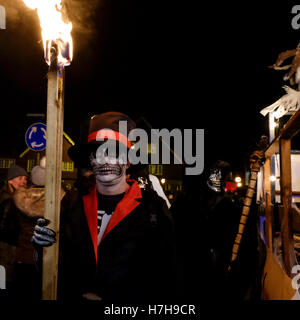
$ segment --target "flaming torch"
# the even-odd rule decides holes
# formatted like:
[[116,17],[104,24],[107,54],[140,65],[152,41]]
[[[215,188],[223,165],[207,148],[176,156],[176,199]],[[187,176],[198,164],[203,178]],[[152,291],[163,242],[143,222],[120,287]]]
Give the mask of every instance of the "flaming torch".
[[55,245],[44,249],[43,256],[43,300],[56,300],[57,296],[58,251],[59,249],[59,223],[60,211],[61,189],[61,177],[62,155],[64,103],[64,67],[71,64],[73,47],[71,34],[72,24],[66,20],[65,10],[61,0],[22,0],[28,7],[37,11],[40,21],[46,62],[49,66],[48,77],[47,118],[47,136],[46,159],[46,165],[45,218],[51,221],[49,227],[57,233],[57,241]]

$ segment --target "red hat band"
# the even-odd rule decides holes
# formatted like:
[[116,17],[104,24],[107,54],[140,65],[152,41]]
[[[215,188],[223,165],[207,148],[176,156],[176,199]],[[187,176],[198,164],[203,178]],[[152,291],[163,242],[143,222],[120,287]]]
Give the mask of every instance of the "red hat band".
[[93,141],[104,141],[104,139],[108,139],[118,141],[125,145],[126,147],[130,149],[131,147],[131,143],[126,136],[122,134],[119,132],[109,129],[102,129],[104,130],[100,130],[90,133],[88,137],[88,141],[89,143]]

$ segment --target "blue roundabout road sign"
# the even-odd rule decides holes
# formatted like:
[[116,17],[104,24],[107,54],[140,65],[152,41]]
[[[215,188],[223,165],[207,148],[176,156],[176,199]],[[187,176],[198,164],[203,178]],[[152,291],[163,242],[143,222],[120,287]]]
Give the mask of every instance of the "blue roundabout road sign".
[[27,130],[25,136],[25,141],[27,145],[31,150],[36,151],[41,151],[45,149],[46,147],[46,125],[42,123],[33,123]]

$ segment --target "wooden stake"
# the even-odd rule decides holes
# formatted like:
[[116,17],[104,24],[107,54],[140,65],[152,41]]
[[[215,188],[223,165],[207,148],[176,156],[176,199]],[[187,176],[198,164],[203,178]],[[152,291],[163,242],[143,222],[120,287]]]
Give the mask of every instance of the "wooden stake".
[[60,210],[61,188],[62,157],[63,139],[63,125],[64,103],[64,70],[59,71],[56,66],[54,71],[50,69],[48,73],[48,89],[47,112],[47,136],[46,159],[46,180],[45,203],[45,218],[50,220],[49,228],[55,231],[57,236],[57,240],[55,244],[48,248],[44,248],[43,257],[43,277],[42,300],[57,300],[57,286],[58,264],[59,242],[59,230]]
[[283,256],[285,269],[288,276],[291,276],[291,270],[295,263],[296,265],[294,250],[294,243],[292,230],[291,225],[291,209],[292,193],[291,170],[291,140],[280,139],[280,168],[281,166],[280,174],[281,172],[280,180],[281,202],[283,206],[283,216],[281,224],[282,226],[281,232],[282,236],[283,252]]
[[[231,263],[235,261],[237,258],[240,247],[240,246],[244,231],[248,218],[252,201],[252,200],[256,186],[258,170],[252,170],[251,173],[250,180],[245,198],[239,225],[238,230],[238,232],[236,236],[232,250]],[[230,270],[232,266],[229,266],[228,270]]]
[[270,179],[271,175],[271,158],[267,157],[265,162],[264,169],[264,188],[265,196],[266,208],[266,212],[265,229],[266,243],[268,247],[272,252],[273,249],[273,244],[272,225],[273,209],[271,199],[271,183]]
[[[262,164],[262,160],[264,156],[264,152],[261,150],[256,150],[251,154],[250,159],[250,164],[251,174],[246,194],[238,228],[238,231],[233,245],[232,252],[231,260],[228,269],[229,272],[231,269],[232,263],[237,259],[242,239],[245,228],[248,218],[253,197],[256,189],[257,177],[259,171]],[[266,142],[263,135],[260,144],[260,149],[265,149]]]

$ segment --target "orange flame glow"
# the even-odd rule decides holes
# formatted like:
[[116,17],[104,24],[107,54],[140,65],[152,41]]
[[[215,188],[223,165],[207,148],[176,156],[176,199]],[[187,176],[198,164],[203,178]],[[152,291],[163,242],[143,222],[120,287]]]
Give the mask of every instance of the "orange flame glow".
[[51,56],[50,52],[53,42],[57,45],[58,51],[58,55],[57,60],[60,67],[68,66],[71,63],[73,55],[73,44],[71,35],[72,27],[72,23],[64,21],[62,11],[62,0],[22,0],[29,8],[33,9],[37,9],[38,14],[40,21],[42,32],[42,36],[44,45],[45,55],[45,59],[49,66],[51,63]]

